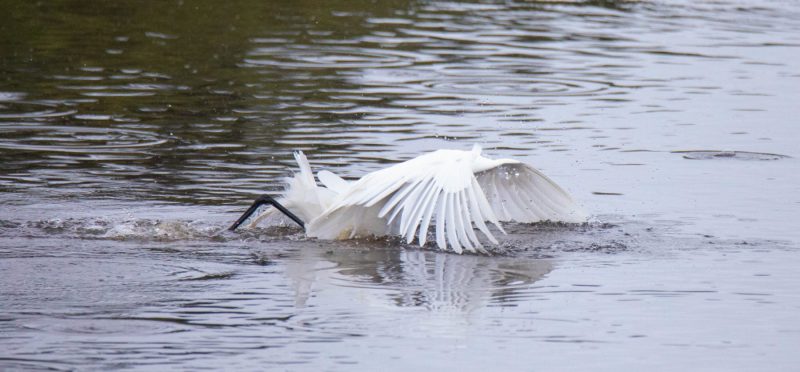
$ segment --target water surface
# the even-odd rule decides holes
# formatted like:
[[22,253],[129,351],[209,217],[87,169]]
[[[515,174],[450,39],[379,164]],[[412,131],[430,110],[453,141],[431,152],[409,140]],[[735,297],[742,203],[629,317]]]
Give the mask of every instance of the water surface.
[[[175,369],[398,370],[440,368],[526,370],[646,369],[651,370],[792,370],[800,360],[794,351],[800,345],[799,234],[800,182],[797,118],[800,99],[800,7],[796,2],[735,0],[711,2],[426,2],[420,1],[238,2],[0,2],[0,312],[0,365],[5,369]],[[339,242],[308,240],[292,226],[272,226],[234,233],[222,232],[258,193],[277,191],[293,166],[292,150],[305,150],[313,166],[353,178],[437,148],[467,148],[479,142],[489,156],[517,158],[533,164],[568,189],[593,218],[587,225],[511,225],[492,256],[446,254],[385,239]]]

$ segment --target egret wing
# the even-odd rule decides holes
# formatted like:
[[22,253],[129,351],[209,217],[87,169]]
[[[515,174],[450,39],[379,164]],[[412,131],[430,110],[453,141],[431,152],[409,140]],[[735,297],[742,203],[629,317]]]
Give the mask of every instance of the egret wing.
[[575,223],[586,221],[586,216],[575,203],[568,193],[543,174],[531,166],[523,163],[507,163],[476,174],[477,179],[486,196],[493,211],[501,221],[514,221],[528,223],[548,220]]
[[476,153],[452,150],[440,150],[367,175],[355,183],[327,210],[307,226],[307,235],[328,239],[347,238],[362,235],[380,235],[389,234],[403,236],[409,244],[416,237],[421,247],[426,243],[429,226],[434,225],[436,244],[444,251],[448,246],[454,251],[460,253],[464,250],[473,251],[483,251],[481,243],[474,231],[473,224],[492,242],[497,243],[484,221],[492,221],[500,228],[498,220],[472,171],[472,162]]
[[317,172],[317,177],[322,184],[327,188],[338,194],[344,193],[350,186],[348,182],[337,175],[329,171],[324,170]]

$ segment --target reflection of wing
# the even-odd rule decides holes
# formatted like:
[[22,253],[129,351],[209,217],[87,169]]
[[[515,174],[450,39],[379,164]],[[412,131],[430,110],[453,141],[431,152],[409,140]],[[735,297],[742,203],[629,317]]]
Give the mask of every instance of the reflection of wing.
[[533,167],[523,163],[507,163],[476,174],[478,182],[483,190],[494,212],[500,221],[514,221],[528,223],[543,221],[584,222],[587,218],[567,193],[551,180]]
[[492,300],[512,302],[519,299],[519,292],[548,273],[551,269],[550,263],[542,260],[491,258],[476,256],[461,256],[420,251],[402,251],[399,256],[402,263],[404,280],[395,299],[398,306],[424,306],[432,310],[442,311],[446,310],[471,311],[487,305],[488,301]]
[[453,310],[470,312],[484,305],[491,292],[491,263],[474,256],[461,256],[441,254],[430,256],[418,251],[405,251],[401,256],[406,274],[406,279],[408,283],[401,288],[401,293],[397,295],[395,299],[400,306],[424,306],[432,310],[441,311]]
[[296,292],[296,304],[302,307],[311,296],[318,302],[329,302],[340,307],[342,298],[358,299],[359,303],[355,308],[394,306],[405,307],[423,307],[436,312],[447,311],[468,312],[486,306],[489,301],[512,304],[524,297],[523,293],[552,269],[551,264],[545,260],[478,256],[470,255],[464,256],[421,250],[371,249],[365,250],[339,249],[323,253],[311,246],[298,251],[297,256],[286,260],[287,267],[285,272],[289,277]]

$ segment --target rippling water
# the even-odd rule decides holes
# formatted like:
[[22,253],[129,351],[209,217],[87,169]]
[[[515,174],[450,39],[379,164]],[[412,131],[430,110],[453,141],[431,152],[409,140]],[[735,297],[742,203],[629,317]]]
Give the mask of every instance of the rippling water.
[[[635,2],[437,2],[409,1],[257,2],[232,2],[0,2],[0,368],[5,369],[177,369],[398,370],[439,368],[525,370],[619,369],[792,370],[800,361],[794,351],[800,344],[799,211],[800,6],[793,1]],[[274,226],[236,233],[222,232],[256,194],[276,191],[293,166],[292,150],[305,150],[313,164],[352,178],[437,148],[467,148],[479,142],[491,156],[511,156],[532,163],[566,187],[594,217],[586,226],[512,225],[492,256],[445,254],[404,245],[393,239],[340,242],[307,240],[293,227]]]

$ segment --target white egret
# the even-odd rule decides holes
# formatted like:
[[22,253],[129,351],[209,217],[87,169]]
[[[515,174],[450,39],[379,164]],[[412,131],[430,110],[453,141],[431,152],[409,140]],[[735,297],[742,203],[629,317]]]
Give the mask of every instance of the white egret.
[[427,242],[429,227],[433,227],[436,245],[443,250],[451,249],[456,253],[485,251],[475,229],[494,245],[499,243],[487,226],[488,221],[505,234],[500,221],[512,221],[530,223],[547,220],[574,223],[585,222],[586,216],[563,189],[543,174],[531,166],[513,159],[492,160],[481,155],[481,148],[476,144],[471,151],[453,150],[438,150],[369,174],[356,181],[349,182],[328,171],[320,171],[316,176],[324,187],[317,185],[307,159],[301,151],[294,154],[301,171],[289,180],[283,194],[278,200],[266,195],[259,197],[229,230],[234,230],[246,220],[264,203],[275,206],[259,216],[254,223],[278,210],[305,228],[306,235],[322,239],[347,239],[357,237],[395,235],[402,236],[409,245],[416,239],[421,247]]

